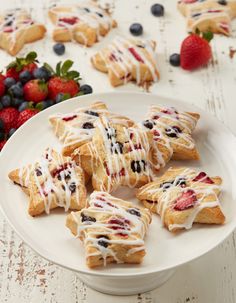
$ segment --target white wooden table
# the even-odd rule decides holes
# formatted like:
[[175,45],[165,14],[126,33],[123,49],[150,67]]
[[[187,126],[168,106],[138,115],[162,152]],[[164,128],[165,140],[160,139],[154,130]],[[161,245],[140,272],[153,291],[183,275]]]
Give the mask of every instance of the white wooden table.
[[[98,293],[88,288],[80,282],[76,274],[52,264],[38,256],[19,239],[0,214],[0,302],[15,303],[32,303],[36,302],[65,303],[94,303],[133,303],[188,303],[236,303],[236,233],[231,235],[225,242],[211,252],[197,260],[178,269],[176,273],[165,285],[149,293],[128,297],[114,297]],[[80,71],[84,81],[92,85],[95,92],[112,91],[106,76],[92,69],[89,62],[89,58],[91,54],[118,33],[128,34],[129,25],[136,21],[141,23],[144,27],[144,37],[157,40],[158,46],[159,65],[161,74],[160,82],[152,86],[150,90],[152,92],[183,99],[187,102],[193,103],[215,115],[236,134],[236,58],[229,58],[230,47],[236,48],[236,20],[233,24],[234,32],[232,38],[216,37],[212,43],[214,58],[213,62],[206,68],[190,73],[170,66],[168,62],[169,55],[174,52],[178,52],[180,44],[185,35],[185,20],[176,10],[176,0],[157,0],[165,6],[166,13],[164,18],[155,18],[150,13],[150,7],[155,1],[147,0],[115,0],[115,17],[119,24],[119,28],[92,49],[87,49],[71,43],[67,45],[66,54],[61,58],[53,54],[52,47],[53,43],[50,38],[50,32],[46,39],[26,47],[20,54],[24,55],[28,50],[37,50],[41,61],[47,60],[53,65],[60,59],[73,58],[75,65]],[[50,1],[42,0],[33,1],[1,0],[1,8],[20,6],[33,7],[33,13],[51,29],[45,13]],[[0,70],[11,58],[0,50]],[[119,90],[140,91],[143,90],[133,85],[128,85],[117,89]]]

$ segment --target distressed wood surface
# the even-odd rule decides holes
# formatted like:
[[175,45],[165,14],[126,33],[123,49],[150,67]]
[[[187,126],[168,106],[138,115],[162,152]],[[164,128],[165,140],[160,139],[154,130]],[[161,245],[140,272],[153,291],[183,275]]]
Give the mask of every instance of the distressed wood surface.
[[[236,257],[235,232],[227,240],[211,252],[197,260],[178,269],[176,273],[165,285],[151,292],[129,297],[114,297],[98,293],[88,288],[81,282],[76,274],[53,264],[38,256],[19,239],[0,214],[0,302],[15,303],[43,302],[58,303],[94,303],[134,303],[209,303],[236,303]],[[185,35],[185,20],[176,10],[176,0],[158,0],[165,5],[166,13],[165,18],[155,18],[150,13],[150,6],[156,1],[144,0],[118,0],[114,1],[115,7],[115,16],[119,23],[119,28],[92,49],[87,49],[72,43],[68,44],[66,53],[61,59],[72,58],[75,62],[76,67],[80,70],[84,81],[91,84],[95,92],[114,91],[108,83],[106,75],[101,74],[91,68],[88,57],[118,33],[128,34],[128,27],[133,22],[140,22],[144,27],[144,37],[158,40],[158,62],[161,74],[161,81],[151,87],[150,91],[156,93],[183,99],[190,103],[197,105],[215,115],[236,133],[235,104],[236,80],[236,54],[233,58],[233,51],[236,47],[235,39],[236,33],[236,22],[233,23],[234,32],[232,38],[216,37],[212,43],[214,59],[208,67],[192,73],[185,72],[168,64],[169,55],[174,52],[178,52],[180,44]],[[18,1],[8,0],[8,2],[1,0],[1,9],[8,7],[24,6],[32,8],[32,12],[50,28],[46,15],[47,6],[54,1],[30,1],[24,0]],[[22,55],[31,50],[37,50],[40,60],[46,60],[54,65],[59,59],[52,53],[52,43],[49,32],[47,39],[26,47],[21,53]],[[0,51],[0,67],[5,66],[11,57]],[[131,84],[116,90],[143,91]]]

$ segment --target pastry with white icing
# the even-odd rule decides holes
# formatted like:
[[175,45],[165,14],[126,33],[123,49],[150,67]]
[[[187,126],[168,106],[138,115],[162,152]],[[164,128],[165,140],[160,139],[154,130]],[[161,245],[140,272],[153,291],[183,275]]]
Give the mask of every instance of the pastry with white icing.
[[53,7],[49,10],[49,16],[51,20],[55,26],[53,33],[53,38],[55,41],[62,42],[75,41],[79,43],[88,46],[92,46],[101,39],[99,38],[106,36],[111,29],[117,26],[116,20],[113,20],[109,13],[100,7],[93,1],[84,1],[86,2],[79,3],[75,5],[57,5]]
[[159,72],[157,66],[155,49],[157,44],[153,41],[144,40],[136,39],[128,39],[121,37],[117,37],[107,46],[101,50],[91,57],[92,64],[96,69],[100,71],[108,74],[109,80],[112,86],[117,86],[122,85],[130,81],[135,81],[139,85],[145,85],[145,84],[158,81],[159,77]]
[[49,214],[51,209],[61,207],[68,211],[69,209],[80,210],[86,206],[86,191],[83,171],[71,158],[62,156],[53,149],[47,149],[38,161],[34,164],[29,165],[22,168],[14,170],[9,173],[9,178],[16,184],[20,185],[24,192],[29,195],[29,206],[28,211],[31,216],[36,216],[45,212]]
[[156,131],[162,134],[162,137],[168,139],[173,150],[173,155],[172,159],[179,160],[199,160],[199,154],[196,148],[196,145],[192,137],[192,133],[195,128],[200,116],[198,113],[180,111],[173,107],[170,107],[158,105],[154,105],[150,107],[148,112],[146,116],[146,120],[142,123],[144,127],[151,130]]
[[198,0],[193,1],[186,0],[178,1],[178,7],[181,12],[187,19],[187,27],[189,32],[195,32],[197,28],[202,32],[210,31],[216,33],[220,33],[229,36],[231,33],[231,20],[236,17],[236,0],[204,0],[206,1]]
[[25,10],[16,8],[17,9],[13,9],[0,13],[0,47],[6,51],[11,55],[14,56],[23,48],[26,43],[30,43],[41,39],[45,36],[46,29],[44,25],[34,21],[31,16],[30,13]]
[[222,211],[218,197],[221,190],[220,186],[222,182],[221,177],[210,177],[204,172],[198,172],[192,168],[181,167],[177,168],[169,168],[161,177],[139,189],[137,193],[137,198],[143,203],[145,207],[149,208],[152,212],[160,215],[163,225],[167,227],[169,231],[176,231],[180,229],[190,229],[194,223],[213,224],[223,224],[225,220],[225,217]]
[[93,192],[88,203],[88,207],[78,212],[73,212],[67,216],[66,225],[77,238],[78,236],[85,246],[86,262],[88,267],[93,268],[105,265],[111,263],[122,263],[137,264],[141,263],[145,254],[145,247],[144,238],[151,220],[151,214],[149,210],[139,207],[134,206],[132,203],[116,198],[104,192]]
[[86,143],[90,142],[94,133],[96,120],[97,121],[100,115],[105,115],[109,117],[113,122],[126,126],[131,126],[135,123],[130,119],[121,115],[109,112],[107,107],[105,103],[101,102],[96,102],[87,107],[79,108],[73,112],[65,114],[55,114],[50,116],[49,120],[53,128],[55,134],[63,145],[62,154],[65,156],[70,156],[75,149],[81,146]]
[[[75,161],[79,163],[87,173],[92,173],[92,184],[94,189],[103,191],[112,192],[120,186],[139,187],[151,181],[154,175],[154,171],[158,170],[165,165],[165,161],[169,160],[172,154],[172,150],[168,143],[165,145],[163,140],[158,136],[158,141],[153,132],[136,126],[128,128],[112,122],[105,116],[101,116],[97,121],[94,135],[91,142],[82,146],[75,151],[74,156]],[[158,149],[158,157],[153,158],[154,150],[156,154]]]

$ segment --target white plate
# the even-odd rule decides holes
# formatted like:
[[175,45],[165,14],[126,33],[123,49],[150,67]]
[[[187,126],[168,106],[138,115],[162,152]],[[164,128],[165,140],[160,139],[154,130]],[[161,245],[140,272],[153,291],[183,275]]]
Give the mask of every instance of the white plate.
[[[83,96],[57,105],[35,116],[15,133],[3,150],[0,157],[0,180],[1,188],[0,199],[1,209],[11,225],[22,239],[39,254],[45,258],[64,267],[81,273],[95,276],[115,278],[130,277],[137,277],[165,272],[194,259],[206,253],[225,239],[236,227],[236,204],[235,197],[236,163],[235,155],[236,147],[235,137],[219,122],[208,114],[193,106],[182,102],[151,94],[127,93],[112,93]],[[48,145],[60,149],[60,145],[54,135],[48,122],[48,115],[59,112],[69,112],[80,106],[88,106],[92,101],[105,101],[111,111],[127,115],[136,120],[142,119],[150,104],[162,104],[174,106],[178,109],[201,112],[201,119],[194,134],[201,157],[201,162],[171,162],[170,164],[186,165],[206,171],[211,175],[220,175],[224,178],[223,191],[221,198],[223,207],[227,220],[224,226],[216,226],[196,225],[189,231],[182,232],[177,235],[172,234],[162,227],[158,216],[154,215],[146,240],[147,255],[145,256],[144,261],[140,266],[120,265],[113,265],[106,268],[91,270],[86,267],[83,247],[78,239],[74,239],[65,225],[66,214],[62,211],[52,211],[49,216],[45,215],[32,219],[27,213],[28,200],[19,187],[13,185],[7,178],[8,172],[15,168],[34,161]],[[135,202],[134,190],[123,188],[114,194]],[[107,291],[98,287],[94,287],[100,290]]]

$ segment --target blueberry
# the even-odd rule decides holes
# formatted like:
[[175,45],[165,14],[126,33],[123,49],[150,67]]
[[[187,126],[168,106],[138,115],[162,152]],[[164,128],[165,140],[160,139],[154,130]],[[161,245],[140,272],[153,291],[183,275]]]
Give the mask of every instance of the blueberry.
[[86,114],[94,116],[99,117],[99,114],[98,113],[93,111],[88,110],[84,112],[86,113]]
[[172,126],[174,127],[167,128],[165,131],[167,136],[171,137],[172,138],[177,138],[179,133],[181,133],[181,129],[177,126]]
[[138,217],[141,217],[140,211],[136,209],[132,208],[130,209],[125,210],[129,213]]
[[135,36],[139,36],[142,35],[143,31],[143,28],[141,24],[137,23],[133,23],[130,27],[129,29],[131,34]]
[[8,134],[8,138],[9,138],[15,133],[16,129],[15,128],[11,128]]
[[85,213],[81,213],[81,221],[84,222],[96,222],[96,218],[89,216],[83,214]]
[[11,104],[11,97],[9,95],[5,95],[1,98],[1,102],[3,106],[4,107],[9,107]]
[[40,168],[37,168],[35,171],[35,172],[38,177],[41,176],[42,176],[42,172]]
[[155,124],[155,122],[150,120],[145,120],[143,123],[144,126],[149,129],[153,129],[153,128]]
[[221,5],[227,5],[227,1],[225,0],[220,0],[217,2]]
[[54,45],[53,48],[54,52],[58,55],[63,55],[65,52],[65,45],[61,43],[58,43]]
[[157,4],[153,4],[151,7],[151,12],[154,16],[159,17],[164,15],[164,9],[163,5],[156,3]]
[[117,143],[111,143],[111,152],[117,154],[122,154],[123,152],[123,144],[119,142],[115,142]]
[[69,185],[69,189],[71,193],[74,193],[76,190],[76,184],[77,183],[73,182]]
[[24,84],[29,81],[30,81],[32,77],[30,72],[27,70],[23,71],[19,74],[19,80],[22,81],[20,82]]
[[20,107],[23,102],[24,104],[24,100],[19,98],[13,98],[12,101],[12,106],[17,107],[15,108],[19,108]]
[[165,191],[170,188],[173,184],[173,181],[168,181],[166,182],[165,182],[161,184],[160,183],[160,187],[164,190],[162,191]]
[[93,124],[89,122],[85,122],[82,126],[83,129],[93,129],[94,127],[94,125]]
[[4,128],[4,122],[1,118],[0,120],[0,130],[3,130]]
[[56,97],[55,101],[56,103],[60,103],[60,102],[64,101],[64,94],[63,93],[59,93]]
[[133,172],[142,173],[140,172],[146,169],[146,162],[144,160],[138,161],[133,160],[131,163],[131,168]]
[[91,94],[93,91],[92,87],[89,85],[85,84],[80,87],[80,91],[84,93],[85,94]]
[[109,242],[109,237],[105,235],[100,235],[96,237],[99,239],[101,239],[97,241],[98,245],[102,246],[106,248],[107,248],[109,244],[108,240]]
[[175,53],[171,55],[169,59],[169,61],[171,65],[176,67],[179,66],[180,66],[180,55],[176,53]]
[[11,87],[9,90],[10,93],[15,97],[23,97],[23,89],[18,82],[17,84],[15,84],[12,86]]
[[36,80],[37,79],[44,80],[46,82],[48,81],[51,76],[51,75],[50,71],[43,66],[35,69],[34,68],[33,75]]
[[21,103],[21,104],[18,109],[19,113],[20,112],[28,108],[29,105],[28,102],[25,102]]
[[186,187],[186,179],[182,177],[179,177],[175,183],[176,186],[185,187]]
[[17,83],[16,82],[15,79],[11,77],[7,77],[4,81],[4,85],[8,88],[9,88],[13,85]]
[[5,133],[2,131],[0,131],[0,141],[4,140],[5,138]]

